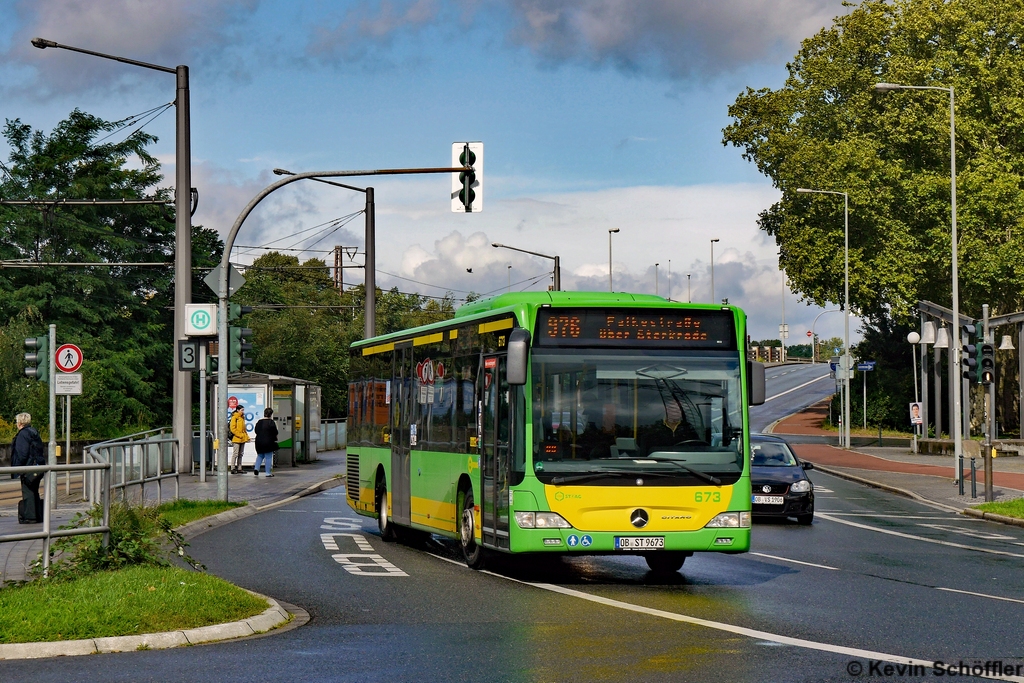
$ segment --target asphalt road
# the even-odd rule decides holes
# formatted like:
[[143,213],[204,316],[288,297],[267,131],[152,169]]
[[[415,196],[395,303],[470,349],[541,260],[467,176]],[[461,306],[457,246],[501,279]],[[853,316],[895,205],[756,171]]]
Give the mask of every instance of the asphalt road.
[[754,406],[749,409],[750,428],[752,432],[759,432],[772,423],[832,395],[836,390],[835,380],[829,378],[830,369],[826,363],[775,366],[766,368],[766,402],[760,406]]
[[885,654],[927,661],[929,679],[933,660],[971,663],[998,659],[1024,665],[1024,631],[1024,531],[958,516],[814,472],[818,513],[810,528],[790,523],[756,523],[752,552],[744,555],[696,555],[676,575],[662,580],[649,573],[642,559],[626,556],[509,563],[488,573],[466,569],[452,544],[433,541],[419,548],[382,542],[373,521],[350,513],[340,488],[213,530],[194,540],[192,550],[213,572],[243,586],[305,608],[312,617],[305,627],[267,637],[173,650],[0,663],[0,681],[468,681],[804,681],[903,680],[872,674],[871,662]]

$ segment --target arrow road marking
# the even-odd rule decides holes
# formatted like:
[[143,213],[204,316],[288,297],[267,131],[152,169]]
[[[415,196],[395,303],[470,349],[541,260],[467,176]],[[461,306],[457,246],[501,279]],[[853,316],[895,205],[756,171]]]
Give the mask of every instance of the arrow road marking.
[[829,375],[824,375],[797,386],[765,399],[765,402],[767,402],[803,388],[823,379],[829,378]]

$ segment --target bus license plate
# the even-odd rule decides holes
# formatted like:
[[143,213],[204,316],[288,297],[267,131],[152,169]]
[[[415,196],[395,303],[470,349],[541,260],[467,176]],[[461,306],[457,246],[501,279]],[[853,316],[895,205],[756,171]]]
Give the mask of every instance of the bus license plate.
[[662,549],[664,548],[665,541],[664,537],[615,537],[615,549],[620,550],[639,550]]
[[751,501],[755,504],[763,504],[780,505],[784,504],[784,496],[773,496],[753,495],[752,498],[754,499]]

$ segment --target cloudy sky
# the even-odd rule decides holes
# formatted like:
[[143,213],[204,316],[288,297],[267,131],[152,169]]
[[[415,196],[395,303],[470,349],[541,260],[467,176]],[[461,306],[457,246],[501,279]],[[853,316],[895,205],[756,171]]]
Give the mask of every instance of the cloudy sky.
[[[174,97],[174,77],[62,50],[32,48],[32,36],[163,65],[190,65],[193,180],[202,197],[194,221],[225,232],[250,198],[274,179],[271,169],[310,170],[447,166],[454,141],[485,142],[484,211],[475,215],[450,212],[450,178],[433,176],[352,180],[376,188],[378,284],[428,295],[479,293],[547,287],[551,262],[489,246],[496,242],[561,256],[563,289],[600,290],[608,288],[608,229],[621,229],[613,237],[614,289],[655,293],[681,300],[708,301],[711,295],[711,238],[714,244],[714,295],[747,308],[754,338],[777,337],[785,290],[774,243],[756,229],[756,217],[778,194],[735,149],[720,144],[728,106],[745,87],[779,87],[799,43],[845,11],[840,0],[488,0],[306,0],[5,0],[0,3],[0,115],[48,130],[74,107],[114,121],[169,103]],[[254,247],[307,248],[300,258],[326,257],[335,244],[362,249],[362,194],[306,182],[282,190],[261,205],[241,230],[237,260],[244,264],[263,251]],[[156,148],[171,184],[174,160],[174,109],[145,125],[161,139]],[[806,306],[790,293],[784,301],[791,343],[800,343],[821,309]],[[840,314],[822,315],[815,330],[826,336],[842,334]],[[346,279],[362,278],[360,270],[347,270]]]

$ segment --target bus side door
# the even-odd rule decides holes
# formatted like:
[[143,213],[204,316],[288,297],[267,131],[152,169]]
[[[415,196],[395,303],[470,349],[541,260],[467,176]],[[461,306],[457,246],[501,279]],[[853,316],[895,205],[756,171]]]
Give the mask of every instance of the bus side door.
[[482,541],[484,545],[499,548],[509,548],[509,496],[510,434],[509,387],[506,376],[506,355],[485,355],[482,362],[478,401],[479,418],[478,423],[481,427],[481,499],[480,504]]
[[411,521],[410,478],[410,446],[416,435],[412,433],[413,423],[414,398],[413,394],[415,371],[412,346],[409,342],[404,348],[399,348],[397,344],[394,353],[394,367],[392,387],[391,471],[388,488],[391,493],[391,517],[395,523],[408,525]]

